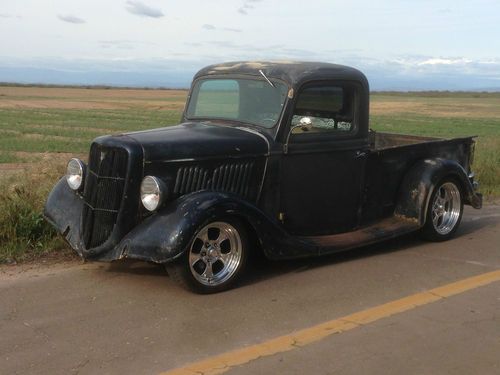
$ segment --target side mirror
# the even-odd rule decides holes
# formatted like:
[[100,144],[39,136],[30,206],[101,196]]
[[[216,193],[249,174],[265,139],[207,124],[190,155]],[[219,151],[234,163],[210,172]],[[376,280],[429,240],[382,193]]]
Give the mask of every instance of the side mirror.
[[313,128],[313,124],[311,118],[306,116],[307,117],[302,117],[299,121],[299,123],[291,127],[286,139],[286,141],[284,147],[284,152],[287,153],[288,151],[288,147],[291,135],[295,132],[293,131],[300,128],[301,132],[307,132],[311,130]]
[[292,127],[291,132],[299,127],[303,132],[311,130],[313,126],[312,121],[310,117],[302,117],[299,122],[300,123]]

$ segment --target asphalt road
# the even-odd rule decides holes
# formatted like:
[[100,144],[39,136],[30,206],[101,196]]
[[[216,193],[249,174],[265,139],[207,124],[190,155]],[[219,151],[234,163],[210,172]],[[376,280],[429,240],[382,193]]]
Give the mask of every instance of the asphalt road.
[[[196,295],[178,288],[158,266],[137,262],[124,261],[111,264],[91,263],[28,267],[24,266],[4,266],[0,268],[0,374],[157,374],[226,352],[249,346],[441,286],[500,269],[500,206],[488,206],[479,211],[467,208],[457,238],[444,243],[425,243],[415,235],[330,257],[278,263],[259,260],[239,288],[221,294],[206,296]],[[226,372],[237,374],[334,374],[445,374],[500,374],[500,282],[492,282],[355,328],[294,349],[243,363]]]

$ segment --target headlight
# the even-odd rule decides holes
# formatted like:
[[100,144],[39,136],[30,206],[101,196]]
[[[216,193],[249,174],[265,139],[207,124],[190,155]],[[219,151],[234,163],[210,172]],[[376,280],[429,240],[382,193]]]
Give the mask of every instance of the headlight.
[[165,190],[163,182],[157,178],[153,176],[146,176],[142,181],[140,190],[141,200],[145,208],[149,211],[153,211],[157,209],[161,204],[164,198]]
[[82,187],[84,178],[85,165],[80,159],[73,158],[67,163],[66,179],[69,186],[72,190],[78,190]]

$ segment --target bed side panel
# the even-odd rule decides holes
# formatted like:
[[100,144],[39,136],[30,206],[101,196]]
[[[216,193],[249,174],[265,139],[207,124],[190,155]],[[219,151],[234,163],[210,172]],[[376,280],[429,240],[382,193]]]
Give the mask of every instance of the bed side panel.
[[441,158],[456,161],[469,173],[469,159],[470,149],[473,142],[472,138],[459,138],[448,140],[440,140],[394,147],[372,151],[367,161],[366,175],[361,224],[365,224],[380,218],[387,217],[393,214],[397,201],[399,188],[406,173],[417,161],[428,158]]

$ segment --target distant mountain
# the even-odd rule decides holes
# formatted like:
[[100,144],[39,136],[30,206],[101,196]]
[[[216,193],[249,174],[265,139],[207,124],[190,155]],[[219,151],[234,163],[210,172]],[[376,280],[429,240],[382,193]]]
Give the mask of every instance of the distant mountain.
[[84,85],[100,85],[115,86],[138,87],[149,87],[188,88],[194,72],[192,73],[172,74],[167,71],[163,74],[159,72],[139,72],[133,71],[129,72],[111,71],[92,71],[80,72],[41,68],[26,68],[0,67],[0,82],[29,84]]
[[[12,61],[5,63],[0,60],[0,82],[20,83],[70,85],[109,85],[107,86],[188,88],[193,76],[197,70],[211,62],[175,61],[164,60],[150,61],[86,61],[44,60],[38,64]],[[428,90],[471,91],[500,91],[500,80],[495,69],[486,73],[482,67],[472,70],[468,68],[463,71],[456,68],[451,69],[447,66],[422,69],[421,65],[404,66],[396,64],[390,64],[378,63],[374,65],[365,65],[361,62],[357,67],[367,75],[372,90],[381,91],[424,91]]]

